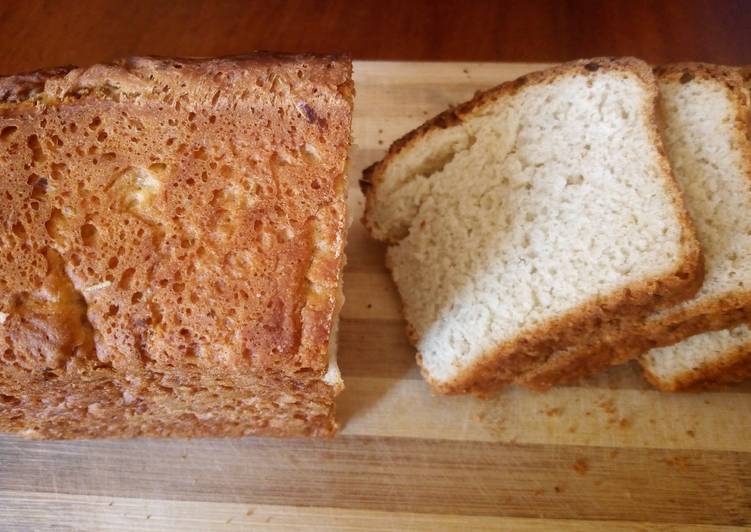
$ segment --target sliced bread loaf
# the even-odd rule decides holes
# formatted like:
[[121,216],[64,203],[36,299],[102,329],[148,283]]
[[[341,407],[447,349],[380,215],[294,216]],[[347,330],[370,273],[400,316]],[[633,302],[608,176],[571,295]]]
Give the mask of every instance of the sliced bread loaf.
[[557,353],[543,366],[521,378],[519,382],[543,389],[561,380],[569,380],[593,373],[610,363],[627,360],[653,347],[670,345],[694,334],[730,327],[751,320],[751,176],[751,142],[748,137],[749,115],[748,92],[740,72],[735,69],[721,66],[691,63],[671,65],[657,68],[664,123],[663,137],[673,169],[684,191],[686,204],[695,223],[705,258],[705,281],[698,293],[690,300],[647,317],[640,323],[621,322],[618,329],[585,345]]
[[477,95],[473,100],[443,113],[393,144],[385,158],[365,171],[362,185],[367,198],[364,222],[375,238],[391,243],[386,258],[402,299],[410,337],[417,347],[423,374],[439,392],[488,392],[544,362],[555,347],[571,345],[609,320],[691,297],[701,282],[700,248],[660,143],[655,122],[656,85],[650,67],[635,59],[598,59],[574,62],[526,76]]

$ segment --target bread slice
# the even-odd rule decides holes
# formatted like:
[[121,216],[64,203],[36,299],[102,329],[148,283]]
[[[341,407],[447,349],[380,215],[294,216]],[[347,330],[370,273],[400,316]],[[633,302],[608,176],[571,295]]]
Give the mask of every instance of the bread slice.
[[57,69],[0,79],[0,208],[4,214],[0,235],[0,429],[43,438],[142,436],[331,435],[335,431],[334,398],[342,386],[334,358],[336,322],[340,306],[346,208],[346,162],[350,139],[352,99],[351,64],[347,58],[256,54],[244,57],[200,60],[134,58],[87,68]]
[[477,95],[474,99],[440,115],[394,143],[384,159],[365,171],[362,185],[367,197],[364,222],[374,237],[390,243],[386,258],[402,299],[410,336],[418,350],[418,360],[428,381],[440,392],[487,392],[542,364],[556,346],[569,346],[613,318],[691,297],[701,281],[700,251],[678,189],[662,150],[655,123],[656,86],[649,66],[635,59],[597,59],[574,62],[526,76]]
[[[642,366],[646,378],[658,388],[669,391],[734,382],[751,378],[751,328],[745,323],[730,329],[710,332],[697,335],[671,346],[652,350],[640,357],[639,361]],[[747,94],[751,94],[751,69],[747,68],[740,71],[744,81]],[[747,125],[751,129],[751,119]]]
[[724,328],[751,321],[751,174],[751,141],[748,136],[749,118],[748,90],[743,86],[743,78],[736,69],[714,65],[690,63],[657,67],[664,122],[663,135],[669,158],[685,194],[686,204],[695,223],[704,254],[706,271],[704,284],[693,299],[647,317],[638,324],[621,323],[620,333],[613,332],[604,344],[597,343],[557,354],[544,366],[522,378],[523,383],[543,389],[555,383],[593,373],[609,363],[624,361],[656,346],[667,346],[695,334]]

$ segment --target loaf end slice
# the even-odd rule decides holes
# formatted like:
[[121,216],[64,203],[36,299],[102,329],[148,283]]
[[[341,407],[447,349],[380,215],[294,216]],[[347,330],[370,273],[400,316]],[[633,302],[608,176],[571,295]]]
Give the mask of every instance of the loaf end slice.
[[287,435],[331,435],[335,429],[334,398],[342,386],[335,361],[335,331],[341,300],[341,282],[346,224],[346,164],[350,138],[352,99],[351,63],[347,58],[262,54],[220,59],[130,58],[107,65],[58,69],[0,79],[0,208],[5,215],[0,232],[0,428],[40,437]]
[[426,379],[440,392],[485,392],[511,381],[545,361],[555,348],[569,345],[597,330],[606,321],[691,297],[701,282],[701,255],[695,235],[657,134],[655,115],[656,87],[650,67],[636,59],[598,59],[574,62],[526,76],[477,95],[473,100],[443,113],[394,143],[384,159],[365,171],[361,185],[367,197],[363,222],[375,238],[388,242],[387,260],[403,302],[408,328]]
[[666,391],[703,388],[732,383],[751,378],[751,328],[744,323],[729,329],[698,334],[671,346],[654,349],[641,356],[639,360],[647,380],[659,389]]

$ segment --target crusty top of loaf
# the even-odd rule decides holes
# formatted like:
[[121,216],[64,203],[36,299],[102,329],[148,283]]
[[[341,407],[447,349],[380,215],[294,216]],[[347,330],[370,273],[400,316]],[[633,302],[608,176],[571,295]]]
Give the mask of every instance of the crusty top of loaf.
[[4,363],[29,370],[58,371],[82,359],[131,370],[177,371],[227,375],[237,371],[324,374],[328,365],[328,345],[343,260],[346,198],[345,167],[350,140],[352,98],[351,63],[347,58],[259,53],[241,57],[210,59],[131,58],[86,68],[59,68],[0,79],[0,209],[5,215],[0,233],[0,351]]

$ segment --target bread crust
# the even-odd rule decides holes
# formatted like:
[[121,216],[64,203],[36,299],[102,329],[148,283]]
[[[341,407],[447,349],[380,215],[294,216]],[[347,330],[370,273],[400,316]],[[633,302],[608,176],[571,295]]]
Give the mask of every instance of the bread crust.
[[[1,364],[15,368],[9,377],[39,383],[39,376],[70,383],[72,397],[84,401],[105,370],[114,386],[142,399],[154,409],[171,401],[177,387],[215,389],[221,398],[223,388],[244,389],[249,397],[270,397],[258,418],[220,422],[160,430],[158,415],[148,429],[137,429],[138,418],[121,418],[123,424],[110,435],[234,435],[242,433],[334,433],[333,400],[342,383],[323,384],[329,363],[329,344],[338,309],[346,231],[346,161],[351,138],[352,87],[350,58],[337,56],[288,55],[260,52],[244,56],[210,59],[136,57],[84,68],[65,67],[0,78],[0,163],[6,174],[0,205],[8,217],[0,247],[17,257],[4,267],[0,351],[8,354]],[[41,434],[57,422],[31,407],[23,422]],[[77,425],[45,433],[53,437],[97,436],[98,429],[87,429],[83,417]],[[40,290],[68,293],[66,305],[44,303]],[[15,426],[5,406],[0,402],[0,430]],[[42,397],[48,387],[27,390],[27,406]],[[295,402],[318,406],[302,413],[291,407]],[[270,399],[281,392],[294,399],[286,403]],[[14,382],[0,382],[0,393],[6,394]],[[196,406],[186,394],[184,408]],[[107,408],[120,408],[113,398]]]
[[[659,320],[647,320],[648,314],[630,322],[626,321],[621,330],[613,331],[603,339],[597,338],[574,350],[556,355],[546,364],[519,379],[519,383],[538,390],[543,391],[557,383],[574,381],[595,373],[614,363],[621,363],[638,356],[653,348],[668,346],[700,333],[728,328],[751,321],[751,290],[726,295],[698,304],[685,306],[670,313]],[[683,83],[698,79],[722,82],[735,102],[736,110],[735,122],[737,130],[748,136],[750,123],[749,116],[750,109],[742,71],[737,68],[703,63],[687,62],[655,67],[654,72],[660,79]],[[743,152],[745,172],[751,184],[751,150],[747,145]]]
[[[477,362],[449,382],[438,382],[432,379],[422,363],[422,355],[418,352],[417,359],[422,369],[422,374],[436,391],[449,394],[466,393],[486,394],[514,380],[524,373],[544,363],[556,349],[565,348],[595,333],[603,323],[620,316],[642,315],[646,310],[683,301],[697,292],[703,280],[703,260],[692,222],[684,206],[679,186],[666,159],[657,127],[656,107],[658,91],[651,69],[642,61],[632,58],[598,58],[571,62],[546,70],[535,72],[478,94],[471,100],[440,114],[394,142],[383,159],[365,170],[360,185],[367,200],[362,222],[374,238],[393,244],[388,235],[373,223],[372,214],[376,191],[383,178],[384,170],[403,149],[419,141],[432,130],[449,128],[461,122],[470,114],[485,105],[507,95],[513,94],[529,84],[549,84],[561,77],[574,74],[590,74],[599,70],[617,72],[637,77],[649,96],[648,110],[650,135],[658,149],[660,166],[667,179],[665,185],[683,230],[684,244],[682,255],[674,270],[641,282],[635,283],[607,296],[594,298],[579,308],[547,323],[519,334],[517,338],[502,345],[480,357]],[[412,328],[408,324],[408,335],[414,344],[417,339]]]

